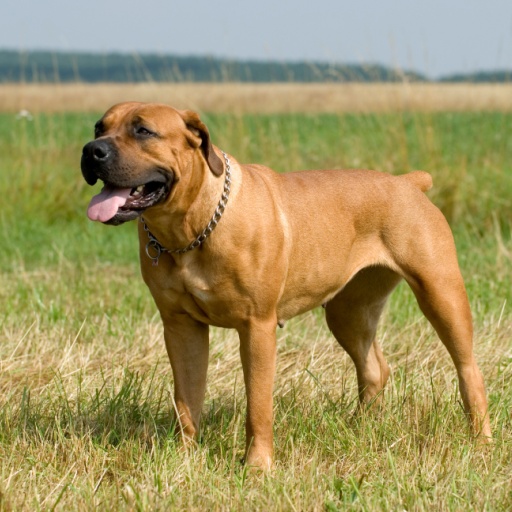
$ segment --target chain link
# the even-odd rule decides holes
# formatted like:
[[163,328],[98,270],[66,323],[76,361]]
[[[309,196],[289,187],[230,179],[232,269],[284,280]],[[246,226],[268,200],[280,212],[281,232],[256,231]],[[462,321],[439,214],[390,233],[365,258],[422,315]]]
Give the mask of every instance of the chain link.
[[222,152],[226,163],[224,188],[219,202],[212,217],[203,231],[190,244],[183,248],[171,250],[167,249],[161,245],[153,234],[151,233],[142,216],[139,217],[144,229],[148,234],[149,240],[145,247],[146,254],[152,261],[154,266],[158,265],[159,258],[163,252],[174,254],[183,254],[192,250],[200,246],[211,234],[220,220],[223,214],[227,204],[230,192],[231,180],[230,160],[226,154]]

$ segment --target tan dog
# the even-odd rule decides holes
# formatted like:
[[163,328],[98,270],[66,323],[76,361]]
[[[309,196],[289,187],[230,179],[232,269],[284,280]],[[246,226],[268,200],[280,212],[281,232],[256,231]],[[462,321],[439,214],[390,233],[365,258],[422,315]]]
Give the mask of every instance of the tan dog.
[[141,272],[160,311],[175,384],[175,399],[183,439],[194,439],[198,434],[208,364],[209,324],[238,330],[247,397],[246,462],[266,469],[272,462],[272,397],[276,356],[276,327],[285,320],[323,304],[330,329],[356,365],[360,400],[365,403],[378,397],[389,376],[389,369],[375,338],[378,320],[389,294],[403,277],[412,289],[421,308],[450,353],[458,374],[461,394],[474,434],[491,437],[483,379],[473,356],[471,315],[450,229],[442,213],[422,194],[432,186],[429,174],[420,171],[397,177],[374,171],[309,171],[280,174],[260,165],[242,165],[212,145],[207,128],[195,113],[157,104],[125,103],[112,107],[96,125],[95,140],[83,147],[82,172],[89,185],[103,179],[105,187],[91,202],[87,215],[93,220],[116,224],[144,215],[139,229]]

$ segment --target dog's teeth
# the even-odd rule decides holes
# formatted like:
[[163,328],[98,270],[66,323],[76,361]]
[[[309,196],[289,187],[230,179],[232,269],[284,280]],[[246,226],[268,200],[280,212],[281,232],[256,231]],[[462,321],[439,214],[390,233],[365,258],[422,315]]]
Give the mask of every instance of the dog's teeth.
[[144,187],[144,185],[140,185],[132,190],[131,195],[137,197],[141,195]]

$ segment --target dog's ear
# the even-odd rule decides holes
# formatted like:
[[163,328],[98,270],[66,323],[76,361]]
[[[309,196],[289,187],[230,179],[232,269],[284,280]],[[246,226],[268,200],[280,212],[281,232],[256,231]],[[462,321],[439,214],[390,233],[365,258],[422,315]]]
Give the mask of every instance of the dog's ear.
[[187,110],[179,112],[183,119],[191,136],[187,137],[194,147],[201,147],[205,158],[212,172],[217,176],[223,175],[224,167],[222,160],[218,157],[213,148],[210,138],[209,132],[205,124],[200,119],[197,113]]

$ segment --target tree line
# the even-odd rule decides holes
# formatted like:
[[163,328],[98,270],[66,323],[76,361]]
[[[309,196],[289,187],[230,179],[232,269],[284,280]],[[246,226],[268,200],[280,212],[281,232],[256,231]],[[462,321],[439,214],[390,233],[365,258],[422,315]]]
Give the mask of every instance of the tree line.
[[[430,81],[425,75],[411,71],[404,71],[376,64],[341,64],[321,62],[287,62],[225,59],[207,56],[185,56],[150,54],[94,53],[68,52],[0,50],[0,83],[13,82],[57,83],[68,82],[184,82],[188,81],[199,82],[383,82],[418,81]],[[491,73],[478,73],[443,77],[439,81],[449,81],[498,82],[510,80],[510,72],[498,71]]]

